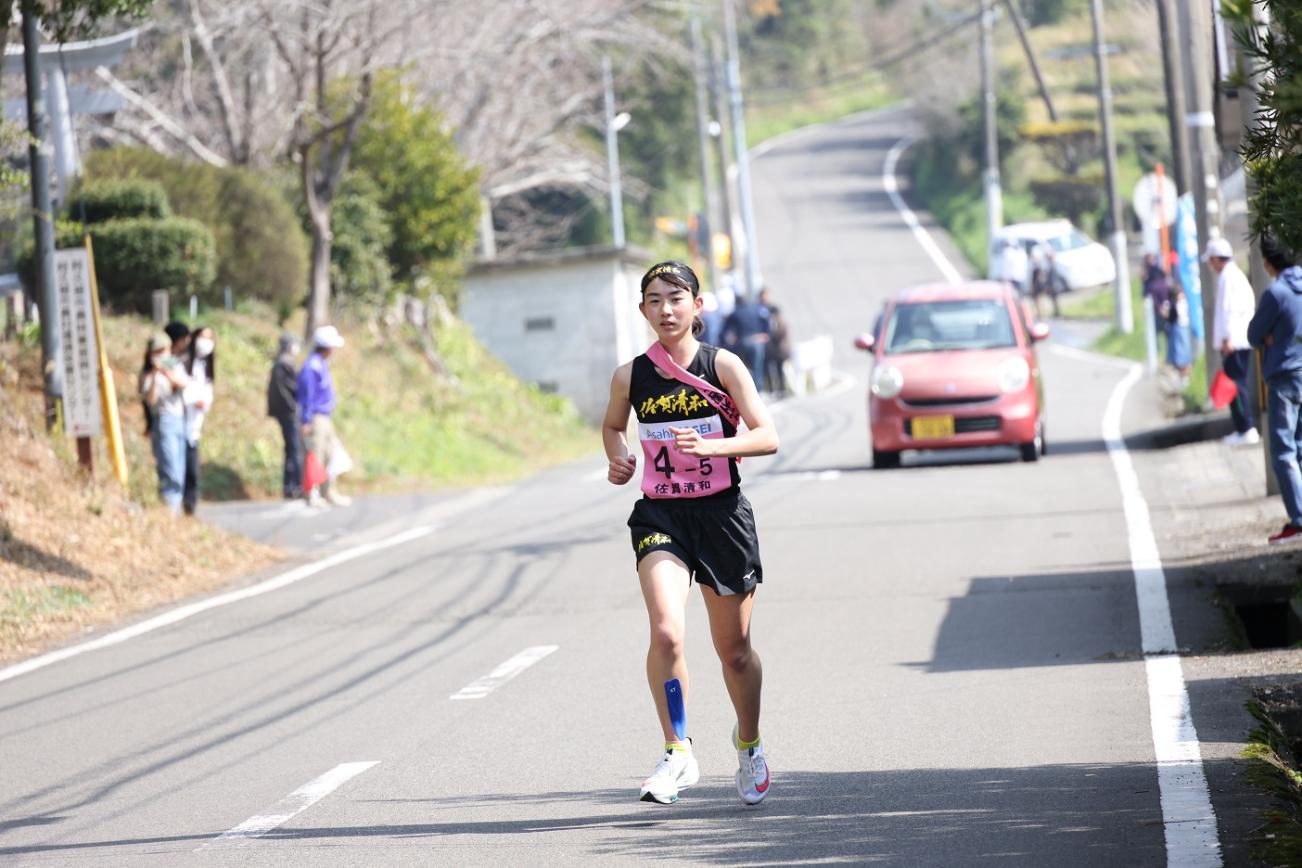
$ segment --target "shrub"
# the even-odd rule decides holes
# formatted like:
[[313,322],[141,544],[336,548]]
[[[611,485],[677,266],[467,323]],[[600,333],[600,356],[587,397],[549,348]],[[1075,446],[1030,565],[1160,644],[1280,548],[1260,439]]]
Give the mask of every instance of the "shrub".
[[307,240],[292,207],[280,193],[276,182],[248,169],[183,162],[142,148],[115,148],[87,154],[86,169],[88,177],[155,180],[163,187],[176,214],[202,222],[211,229],[215,244],[216,260],[215,281],[198,288],[201,292],[213,287],[231,286],[238,296],[250,296],[283,308],[298,302],[306,288],[308,251]]
[[367,174],[374,182],[391,231],[387,245],[394,278],[410,286],[418,283],[422,274],[459,259],[476,236],[480,209],[478,171],[463,158],[440,115],[410,99],[398,73],[388,72],[376,78],[372,106],[358,134],[350,165],[355,170]]
[[161,220],[140,219],[118,220],[89,227],[94,246],[97,276],[105,296],[116,303],[138,310],[149,310],[151,291],[158,289],[194,292],[211,286],[215,273],[215,248],[213,236],[203,224],[187,218],[173,217]]
[[392,241],[392,231],[387,221],[388,213],[381,204],[379,188],[366,173],[350,172],[344,178],[332,212],[331,282],[333,290],[340,301],[369,306],[381,304],[388,299],[392,288],[391,266],[385,250]]
[[162,219],[172,215],[165,190],[157,182],[141,179],[91,181],[83,185],[69,197],[67,212],[70,217],[92,225],[115,219],[142,218]]
[[[97,280],[103,297],[117,308],[148,312],[152,290],[162,289],[190,293],[211,285],[215,271],[215,258],[212,234],[199,222],[185,218],[170,217],[165,219],[135,218],[92,224],[88,228],[93,242]],[[60,221],[55,228],[55,248],[64,249],[82,246],[83,226],[73,221]],[[35,284],[34,245],[29,240],[19,258],[19,274],[29,288]]]
[[1081,226],[1085,216],[1100,209],[1104,202],[1105,179],[1101,176],[1082,173],[1082,175],[1041,178],[1031,180],[1029,187],[1035,202],[1051,214],[1070,218],[1074,225]]

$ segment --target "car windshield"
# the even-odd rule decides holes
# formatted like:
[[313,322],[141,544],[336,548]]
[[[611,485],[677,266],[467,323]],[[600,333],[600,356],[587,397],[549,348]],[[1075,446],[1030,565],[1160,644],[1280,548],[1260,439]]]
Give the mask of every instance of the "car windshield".
[[953,350],[975,350],[1016,346],[1015,334],[1006,304],[997,298],[915,303],[903,303],[895,306],[886,333],[887,352],[896,354]]
[[1060,235],[1048,239],[1049,245],[1057,252],[1061,252],[1078,249],[1087,246],[1092,242],[1082,233],[1074,228],[1069,231]]

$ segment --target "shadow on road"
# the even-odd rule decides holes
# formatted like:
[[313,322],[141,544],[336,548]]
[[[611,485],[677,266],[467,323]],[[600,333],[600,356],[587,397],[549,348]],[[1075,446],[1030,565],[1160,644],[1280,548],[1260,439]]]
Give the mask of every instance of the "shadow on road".
[[[549,858],[683,860],[700,864],[731,865],[847,862],[907,866],[1161,866],[1166,858],[1154,766],[1135,764],[1063,765],[1005,769],[920,769],[876,773],[788,771],[775,774],[773,795],[762,805],[749,809],[738,802],[730,779],[707,778],[672,807],[632,802],[632,787],[578,792],[497,794],[353,802],[354,825],[323,827],[287,825],[243,846],[291,858],[285,848],[309,845],[319,854],[325,841],[348,862],[347,843],[368,848],[384,845],[416,849],[426,840],[430,858],[444,847],[506,847],[515,856],[523,846],[546,846]],[[0,856],[88,852],[110,855],[182,844],[188,850],[216,837],[216,829],[209,834],[153,836],[0,847]],[[464,818],[440,820],[454,810]]]

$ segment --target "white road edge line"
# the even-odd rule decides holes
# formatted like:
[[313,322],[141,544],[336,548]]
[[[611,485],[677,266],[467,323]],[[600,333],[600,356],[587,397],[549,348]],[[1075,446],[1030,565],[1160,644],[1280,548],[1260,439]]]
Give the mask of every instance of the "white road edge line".
[[482,699],[541,660],[558,650],[557,645],[531,646],[498,666],[488,675],[478,679],[449,696],[449,700],[463,700]]
[[196,848],[196,852],[255,839],[265,835],[327,796],[348,781],[365,771],[379,764],[377,760],[341,764],[301,787],[260,814],[253,816],[200,847]]
[[1149,509],[1121,434],[1121,416],[1127,394],[1143,373],[1140,365],[1133,365],[1113,390],[1104,415],[1102,434],[1121,489],[1137,598],[1149,698],[1151,728],[1157,766],[1169,868],[1218,868],[1223,864],[1218,838],[1217,821],[1209,792],[1172,623],[1165,574],[1151,524]]
[[883,166],[882,180],[885,190],[906,224],[912,231],[916,239],[949,283],[956,284],[962,281],[961,275],[947,259],[899,193],[895,172],[899,158],[907,148],[913,144],[914,139],[907,137],[900,141],[889,151]]
[[119,644],[142,635],[182,621],[204,612],[267,593],[293,584],[335,566],[381,550],[397,546],[432,533],[438,525],[426,525],[416,527],[383,539],[349,548],[317,561],[303,565],[254,585],[225,593],[175,608],[133,625],[92,640],[32,658],[0,670],[0,683],[73,657]]
[[[1223,865],[1218,838],[1217,823],[1205,776],[1197,734],[1191,716],[1190,703],[1176,646],[1160,552],[1153,534],[1149,510],[1121,433],[1121,416],[1127,394],[1143,373],[1140,365],[1128,364],[1128,372],[1113,390],[1103,417],[1102,433],[1121,489],[1139,612],[1149,699],[1151,727],[1157,765],[1168,868],[1219,868]],[[894,174],[899,155],[913,142],[908,137],[891,148],[883,170],[883,182],[891,199],[928,254],[951,282],[959,282],[958,274],[898,195]],[[1076,350],[1077,357],[1099,363],[1100,357]]]

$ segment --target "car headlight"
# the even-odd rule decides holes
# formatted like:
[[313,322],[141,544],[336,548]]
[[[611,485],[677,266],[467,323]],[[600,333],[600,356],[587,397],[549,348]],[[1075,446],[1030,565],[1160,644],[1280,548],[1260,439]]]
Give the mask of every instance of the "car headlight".
[[887,363],[874,368],[871,378],[871,391],[876,397],[889,400],[895,397],[901,392],[903,385],[903,376],[897,368]]
[[998,371],[998,380],[1001,390],[1005,393],[1016,393],[1025,389],[1030,379],[1030,369],[1026,360],[1020,357],[1010,357],[1000,364]]

